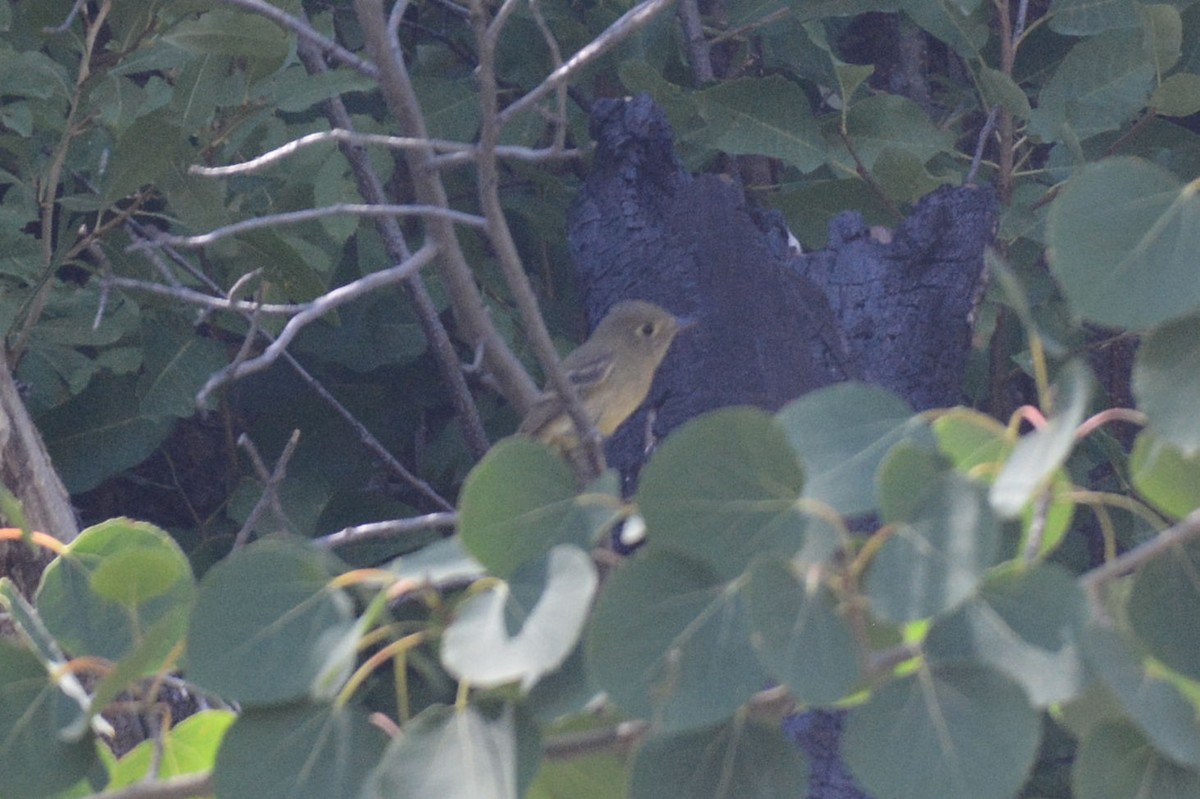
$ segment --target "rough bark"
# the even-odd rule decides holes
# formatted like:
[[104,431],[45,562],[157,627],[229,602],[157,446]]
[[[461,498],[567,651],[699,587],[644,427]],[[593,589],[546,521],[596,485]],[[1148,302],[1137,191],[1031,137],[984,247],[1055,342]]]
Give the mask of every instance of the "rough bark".
[[[68,543],[78,534],[78,526],[65,488],[52,466],[40,436],[20,397],[18,389],[12,377],[3,349],[0,345],[0,483],[15,496],[30,527]],[[0,577],[9,576],[26,595],[31,595],[37,584],[41,571],[51,558],[49,553],[35,551],[20,543],[0,543]],[[9,526],[13,522],[0,515],[0,526]]]

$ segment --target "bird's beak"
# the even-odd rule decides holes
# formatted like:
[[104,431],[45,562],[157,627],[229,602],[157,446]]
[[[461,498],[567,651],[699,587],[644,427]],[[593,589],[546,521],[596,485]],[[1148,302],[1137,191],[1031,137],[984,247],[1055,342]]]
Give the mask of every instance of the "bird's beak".
[[677,328],[676,333],[682,332],[697,325],[699,320],[697,316],[689,316],[685,317],[675,317]]

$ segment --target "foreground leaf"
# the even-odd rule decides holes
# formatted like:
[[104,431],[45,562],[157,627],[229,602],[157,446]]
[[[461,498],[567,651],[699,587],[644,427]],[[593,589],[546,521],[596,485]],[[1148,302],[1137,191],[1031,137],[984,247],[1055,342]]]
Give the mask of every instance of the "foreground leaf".
[[845,760],[855,776],[875,799],[1012,799],[1032,765],[1040,737],[1039,717],[1017,684],[989,669],[970,666],[949,666],[927,669],[876,690],[866,705],[849,712],[843,742]]

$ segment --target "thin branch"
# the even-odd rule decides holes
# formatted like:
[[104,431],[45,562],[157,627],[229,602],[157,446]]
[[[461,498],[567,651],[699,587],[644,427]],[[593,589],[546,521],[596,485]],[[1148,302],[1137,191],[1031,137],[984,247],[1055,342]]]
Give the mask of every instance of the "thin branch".
[[[475,158],[477,147],[472,144],[437,139],[428,140],[379,134],[367,134],[341,128],[307,134],[247,161],[237,164],[213,167],[194,165],[189,168],[189,173],[207,177],[219,177],[257,173],[268,166],[279,162],[313,145],[332,142],[360,145],[377,145],[397,150],[432,148],[436,151],[448,155],[439,155],[436,160],[439,165],[472,163]],[[542,149],[517,146],[498,146],[495,151],[498,156],[515,160],[534,162],[582,157],[583,150]]]
[[282,27],[293,32],[301,39],[316,47],[321,53],[349,66],[365,76],[377,80],[379,76],[378,66],[365,61],[336,42],[327,38],[315,30],[307,22],[261,0],[219,0],[224,3],[262,16]]
[[439,494],[431,485],[411,472],[383,446],[381,442],[330,392],[285,349],[282,357],[308,386],[354,429],[363,445],[371,452],[394,474],[401,480],[407,483],[437,506],[448,511],[453,510],[453,505]]
[[244,432],[238,439],[238,445],[244,449],[250,457],[255,470],[264,484],[263,491],[235,538],[232,547],[235,551],[244,546],[263,513],[270,507],[285,526],[290,527],[290,523],[280,501],[279,490],[286,476],[286,469],[300,440],[300,430],[294,430],[276,462],[274,469],[268,471],[251,439]]
[[312,544],[327,549],[370,541],[389,540],[429,530],[456,526],[459,514],[451,512],[431,513],[416,517],[364,524],[345,528],[335,533],[313,539]]
[[[457,352],[422,277],[416,273],[403,282],[447,389],[468,448],[476,458],[481,458],[490,445],[482,420],[463,373]],[[342,142],[341,150],[351,167],[360,194],[368,203],[383,204],[387,198],[381,180],[374,170],[365,150],[360,146]],[[385,251],[395,262],[408,257],[409,249],[402,231],[394,218],[381,217],[376,219],[376,228],[384,244]],[[325,114],[333,127],[352,131],[352,120],[340,97],[335,96],[324,101]],[[299,51],[300,58],[310,73],[317,74],[324,70],[324,65],[304,46]],[[449,235],[437,235],[434,239],[454,248],[461,255],[453,229],[437,220],[432,220],[434,229],[448,228]],[[442,250],[443,262],[454,260],[452,255]]]
[[[561,49],[541,11],[538,0],[529,0],[529,9],[551,55],[551,60],[555,70],[562,65]],[[567,114],[566,106],[568,85],[563,83],[556,90],[556,108],[554,118],[554,126],[553,149],[557,151],[564,149],[566,136]],[[493,148],[493,153],[498,156],[499,145]]]
[[216,297],[182,286],[172,286],[129,278],[106,275],[102,279],[102,287],[109,287],[149,293],[214,310],[230,311],[248,313],[254,312],[266,315],[291,315],[304,311],[312,304],[266,304],[248,300],[232,300],[222,297]]
[[1088,572],[1079,578],[1080,585],[1093,601],[1098,604],[1100,589],[1107,583],[1131,573],[1170,550],[1200,536],[1200,510],[1195,510],[1179,522],[1152,538],[1099,567]]
[[[372,217],[434,216],[478,228],[484,228],[487,222],[478,216],[443,207],[422,205],[386,205],[339,203],[333,205],[311,208],[247,219],[194,236],[185,236],[161,234],[153,239],[153,244],[168,244],[179,248],[197,249],[246,231],[297,223],[334,216],[345,215]],[[134,249],[146,245],[135,245]]]
[[582,442],[586,443],[584,455],[589,478],[598,475],[605,467],[601,436],[583,407],[576,389],[562,368],[508,225],[500,198],[497,162],[492,152],[497,143],[502,125],[498,109],[498,86],[495,71],[496,52],[500,29],[499,20],[488,21],[484,0],[472,0],[472,21],[480,64],[476,72],[481,116],[479,150],[476,164],[480,204],[487,222],[487,233],[503,275],[519,312],[523,329],[534,353],[548,378],[548,382],[563,400]]
[[689,60],[697,86],[702,86],[713,81],[715,77],[710,54],[709,44],[705,37],[700,11],[696,0],[680,0],[677,12],[684,32]]
[[205,797],[213,795],[213,781],[211,771],[175,777],[153,782],[140,782],[112,791],[108,791],[95,795],[91,799],[189,799],[189,797]]
[[999,110],[999,106],[994,106],[989,113],[984,125],[977,137],[976,148],[967,174],[964,180],[964,185],[974,185],[987,142],[995,128]]
[[1146,414],[1140,410],[1125,408],[1109,408],[1095,414],[1079,425],[1074,435],[1076,441],[1082,440],[1097,429],[1110,422],[1121,421],[1140,426],[1145,426],[1148,421]]
[[[428,233],[441,249],[439,261],[440,274],[446,285],[460,333],[471,347],[483,344],[489,370],[509,402],[523,415],[538,397],[538,391],[529,375],[492,322],[471,268],[459,243],[453,225],[437,217],[427,219]],[[381,71],[380,85],[389,109],[405,133],[416,138],[427,138],[428,132],[396,38],[389,36],[380,0],[355,0],[355,7],[367,49],[377,61]],[[436,154],[432,148],[404,151],[417,199],[425,204],[448,207],[449,200],[433,159]]]
[[543,82],[506,108],[500,115],[499,123],[502,127],[518,114],[535,104],[561,84],[565,83],[580,70],[646,26],[659,14],[671,5],[676,0],[646,0],[632,8],[618,19],[602,33],[549,75]]
[[621,722],[612,726],[552,736],[543,745],[543,754],[548,759],[567,759],[612,749],[624,750],[635,744],[648,732],[650,725],[646,722],[638,720]]
[[401,282],[431,261],[438,252],[434,244],[426,244],[405,262],[371,274],[326,293],[312,302],[306,309],[291,318],[277,337],[259,356],[236,365],[232,364],[213,375],[206,383],[197,396],[197,404],[203,407],[209,394],[226,383],[262,370],[274,363],[298,333],[311,322],[339,306],[368,294],[381,286]]
[[75,0],[74,4],[62,23],[57,26],[47,26],[42,28],[42,33],[49,35],[55,35],[64,33],[68,31],[87,0]]

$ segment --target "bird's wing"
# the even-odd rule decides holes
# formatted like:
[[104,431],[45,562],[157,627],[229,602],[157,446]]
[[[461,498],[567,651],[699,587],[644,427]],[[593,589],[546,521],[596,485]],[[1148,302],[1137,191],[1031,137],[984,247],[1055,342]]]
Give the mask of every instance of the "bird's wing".
[[584,393],[589,386],[597,386],[606,380],[612,372],[615,360],[611,354],[601,354],[573,364],[570,359],[564,362],[568,380],[578,389]]

